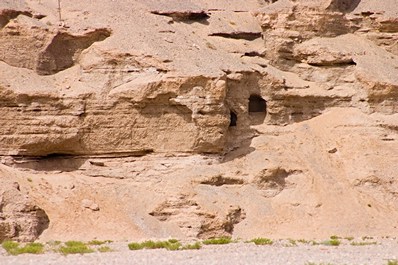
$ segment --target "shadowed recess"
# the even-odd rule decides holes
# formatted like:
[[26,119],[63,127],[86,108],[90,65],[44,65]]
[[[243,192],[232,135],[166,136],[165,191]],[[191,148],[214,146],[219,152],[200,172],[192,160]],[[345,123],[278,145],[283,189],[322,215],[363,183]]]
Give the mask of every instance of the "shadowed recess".
[[328,8],[329,9],[339,11],[344,13],[351,12],[360,4],[361,0],[334,0],[330,5]]
[[65,32],[59,32],[53,39],[42,54],[40,54],[39,59],[39,63],[37,66],[36,70],[39,74],[44,75],[50,75],[66,69],[72,67],[80,54],[84,50],[91,46],[95,42],[102,41],[109,37],[112,32],[108,29],[103,28],[101,29],[96,29],[81,36],[75,36]]

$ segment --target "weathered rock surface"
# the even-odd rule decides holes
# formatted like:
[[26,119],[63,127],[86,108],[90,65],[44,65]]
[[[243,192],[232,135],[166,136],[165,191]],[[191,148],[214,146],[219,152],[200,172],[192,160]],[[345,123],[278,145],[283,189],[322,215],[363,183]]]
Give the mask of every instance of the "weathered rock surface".
[[21,192],[18,182],[12,182],[13,177],[9,175],[7,170],[2,167],[0,170],[1,175],[0,176],[1,185],[0,192],[0,241],[7,240],[34,241],[46,229],[48,228],[50,221],[45,211],[36,205],[32,199],[30,199],[28,195]]
[[[394,0],[324,0],[230,1],[226,0],[172,1],[103,1],[99,4],[85,1],[62,1],[60,22],[56,4],[33,0],[21,1],[4,0],[0,5],[0,153],[1,158],[0,185],[4,188],[0,239],[11,238],[22,240],[86,238],[122,239],[158,237],[201,238],[230,235],[245,238],[261,236],[288,237],[312,237],[342,235],[396,234],[397,200],[398,129],[398,10]],[[28,225],[19,227],[21,211]],[[13,186],[16,181],[20,190]]]

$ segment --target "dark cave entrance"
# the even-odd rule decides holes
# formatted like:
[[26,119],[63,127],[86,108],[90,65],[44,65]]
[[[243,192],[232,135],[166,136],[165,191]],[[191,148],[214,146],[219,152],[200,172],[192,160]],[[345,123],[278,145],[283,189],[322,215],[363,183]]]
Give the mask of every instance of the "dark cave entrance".
[[237,126],[237,114],[235,112],[231,111],[230,112],[230,123],[229,127],[233,127]]
[[266,102],[261,96],[255,95],[251,95],[249,99],[249,113],[262,113],[266,114],[267,109]]
[[263,123],[267,113],[267,102],[261,96],[257,95],[250,95],[249,100],[248,110],[251,118],[251,123],[256,125],[261,124]]

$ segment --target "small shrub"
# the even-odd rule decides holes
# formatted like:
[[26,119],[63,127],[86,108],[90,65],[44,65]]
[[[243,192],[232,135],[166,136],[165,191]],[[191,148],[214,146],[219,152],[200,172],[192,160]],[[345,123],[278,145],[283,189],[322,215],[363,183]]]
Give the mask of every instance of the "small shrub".
[[110,242],[109,240],[104,241],[96,240],[92,240],[90,241],[86,244],[91,245],[102,245],[107,243],[111,243]]
[[341,244],[340,240],[336,239],[330,239],[330,240],[322,242],[323,245],[332,246],[339,246]]
[[145,247],[143,248],[149,249],[153,249],[164,248],[164,244],[165,245],[164,241],[155,241],[157,242],[150,240],[146,241],[145,241],[141,244]]
[[216,238],[204,240],[203,243],[203,244],[207,245],[218,244],[227,244],[232,243],[232,239],[229,237],[219,237],[221,238]]
[[256,245],[269,245],[273,244],[273,241],[271,239],[265,238],[255,238],[247,242],[251,242],[255,244]]
[[28,253],[33,254],[40,254],[44,253],[44,245],[40,243],[29,243],[24,246],[20,248],[17,249],[18,254]]
[[342,238],[336,235],[332,235],[331,237],[330,235],[330,239],[335,240],[341,239]]
[[140,243],[133,242],[128,244],[128,248],[131,250],[137,250],[144,249],[144,246]]
[[355,238],[353,237],[349,236],[351,237],[345,237],[346,240],[351,241]]
[[104,252],[111,252],[114,250],[107,246],[102,246],[98,248],[98,251],[103,253]]
[[19,245],[19,243],[13,241],[7,240],[2,243],[2,247],[6,250],[8,254],[15,255],[16,255],[16,250],[18,249]]
[[172,244],[174,244],[180,242],[176,239],[170,239],[166,242],[168,242]]
[[83,242],[77,241],[68,241],[64,243],[64,246],[62,246],[59,248],[59,252],[65,255],[72,254],[79,254],[90,253],[94,252],[94,250],[90,248],[85,244]]
[[200,242],[196,242],[196,243],[186,245],[181,248],[183,250],[190,250],[201,249],[202,247],[201,243]]
[[133,243],[128,244],[129,249],[131,250],[150,249],[155,249],[164,248],[168,250],[177,250],[181,248],[181,244],[178,240],[174,239],[171,239],[167,241],[153,241],[151,240],[145,241],[141,243],[131,242]]
[[398,265],[398,260],[394,260],[396,259],[392,260],[388,260],[387,265]]
[[5,250],[10,254],[13,255],[17,255],[26,253],[35,254],[39,254],[44,253],[44,245],[40,243],[29,243],[25,245],[22,247],[19,246],[19,243],[12,241],[4,241],[2,245]]
[[374,238],[370,236],[369,236],[364,236],[363,235],[362,240],[370,240]]

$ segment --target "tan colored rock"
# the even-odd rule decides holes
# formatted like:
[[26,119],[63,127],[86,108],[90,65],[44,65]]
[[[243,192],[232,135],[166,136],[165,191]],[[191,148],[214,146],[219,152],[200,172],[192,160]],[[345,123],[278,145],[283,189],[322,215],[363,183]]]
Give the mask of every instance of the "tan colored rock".
[[90,240],[94,238],[125,240],[172,237],[182,239],[230,236],[250,239],[255,237],[298,238],[326,238],[333,234],[352,236],[377,235],[397,235],[396,222],[398,218],[396,168],[398,161],[398,117],[397,12],[396,1],[356,0],[325,0],[231,1],[227,0],[169,1],[101,1],[101,5],[87,1],[62,1],[62,21],[58,20],[57,5],[43,1],[5,1],[0,2],[0,185],[1,200],[0,239],[11,238],[19,240]]
[[83,208],[87,208],[93,211],[99,211],[100,209],[98,205],[92,201],[88,199],[84,199],[81,201],[81,205]]
[[36,240],[49,225],[50,221],[45,211],[36,205],[32,199],[28,195],[21,192],[19,184],[16,182],[10,182],[10,179],[7,179],[7,171],[2,168],[0,170],[0,180],[2,184],[0,190],[0,241],[8,240],[27,241],[31,241]]

